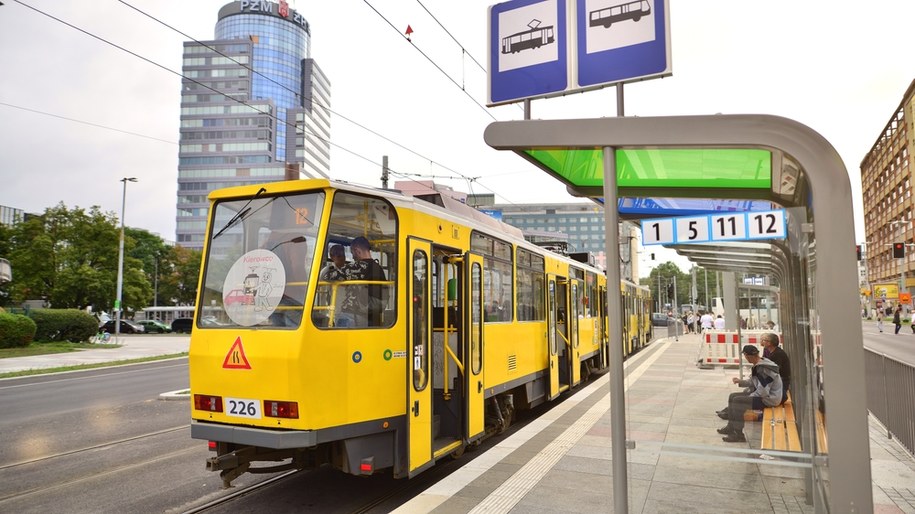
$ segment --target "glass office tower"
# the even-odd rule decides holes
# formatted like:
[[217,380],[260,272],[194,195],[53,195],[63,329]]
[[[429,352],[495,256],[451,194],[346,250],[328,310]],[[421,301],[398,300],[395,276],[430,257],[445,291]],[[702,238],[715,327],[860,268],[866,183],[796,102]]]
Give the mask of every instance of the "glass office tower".
[[202,248],[206,222],[208,193],[214,189],[238,185],[327,175],[329,170],[330,106],[330,84],[310,55],[310,28],[303,16],[283,2],[241,1],[227,4],[220,9],[213,41],[184,43],[178,185],[176,243],[189,248]]

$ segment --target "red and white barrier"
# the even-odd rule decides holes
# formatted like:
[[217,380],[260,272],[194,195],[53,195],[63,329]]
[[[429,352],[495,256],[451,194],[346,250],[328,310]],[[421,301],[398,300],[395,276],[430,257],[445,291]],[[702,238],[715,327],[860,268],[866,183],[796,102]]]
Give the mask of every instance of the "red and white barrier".
[[700,362],[712,365],[739,365],[741,361],[741,353],[743,345],[752,345],[757,347],[762,354],[763,348],[760,337],[769,331],[752,330],[742,330],[739,335],[736,331],[710,331],[703,333],[704,337]]

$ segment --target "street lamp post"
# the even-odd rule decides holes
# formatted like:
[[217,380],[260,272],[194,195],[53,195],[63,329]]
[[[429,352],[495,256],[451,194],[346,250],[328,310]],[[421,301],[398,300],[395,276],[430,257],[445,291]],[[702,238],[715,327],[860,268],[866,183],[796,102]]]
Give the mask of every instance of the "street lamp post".
[[137,182],[136,177],[125,177],[120,180],[123,184],[122,199],[121,222],[119,248],[118,267],[115,308],[116,312],[115,341],[119,341],[120,329],[123,278],[124,245],[125,233],[125,225],[124,220],[126,201],[126,190],[127,182]]

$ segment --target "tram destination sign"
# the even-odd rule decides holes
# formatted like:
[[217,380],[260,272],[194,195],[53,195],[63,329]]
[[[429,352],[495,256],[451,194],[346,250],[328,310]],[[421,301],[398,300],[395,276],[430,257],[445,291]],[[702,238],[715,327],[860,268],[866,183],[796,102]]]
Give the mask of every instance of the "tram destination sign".
[[642,245],[669,245],[698,243],[776,239],[786,239],[787,231],[785,209],[780,210],[743,212],[722,214],[700,215],[646,220],[642,222]]

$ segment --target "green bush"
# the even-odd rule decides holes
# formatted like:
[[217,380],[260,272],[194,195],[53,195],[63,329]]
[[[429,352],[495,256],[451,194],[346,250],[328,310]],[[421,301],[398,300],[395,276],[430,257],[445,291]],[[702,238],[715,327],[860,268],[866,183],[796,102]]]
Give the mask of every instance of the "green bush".
[[37,327],[34,321],[24,315],[10,314],[4,312],[0,312],[0,348],[4,348],[27,347],[34,339]]
[[98,332],[98,322],[93,316],[83,311],[75,309],[34,309],[28,314],[38,327],[35,336],[35,340],[42,342],[62,341],[77,342],[87,341]]

